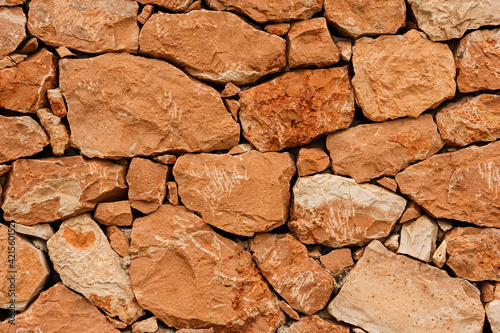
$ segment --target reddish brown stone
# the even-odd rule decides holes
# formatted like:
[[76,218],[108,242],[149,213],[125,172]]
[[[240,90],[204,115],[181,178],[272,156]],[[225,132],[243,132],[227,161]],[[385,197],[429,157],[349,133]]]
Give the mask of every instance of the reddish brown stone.
[[178,158],[174,155],[168,154],[164,154],[162,155],[161,155],[153,157],[153,160],[160,163],[167,165],[174,165],[177,159]]
[[353,258],[352,260],[351,250],[348,248],[343,248],[341,249],[334,250],[327,254],[321,257],[320,260],[324,267],[333,273],[337,273],[341,271],[347,267],[354,265]]
[[300,318],[300,315],[287,303],[284,301],[279,301],[278,303],[280,308],[291,318],[297,320],[301,319]]
[[481,147],[473,146],[449,153],[438,154],[424,161],[408,167],[396,176],[396,180],[402,193],[406,195],[436,218],[454,219],[487,227],[500,227],[500,220],[496,217],[500,216],[500,206],[496,205],[500,199],[500,142],[495,142]]
[[297,172],[299,176],[305,176],[320,172],[326,169],[330,164],[330,160],[328,156],[322,149],[318,148],[303,148],[299,150],[296,163],[297,168]]
[[8,221],[15,221],[22,224],[29,225],[46,222],[50,222],[76,215],[92,210],[98,202],[120,198],[126,194],[125,173],[125,167],[117,165],[111,162],[102,160],[86,160],[80,156],[24,160],[17,160],[13,163],[5,189],[3,206],[4,218]]
[[403,223],[416,219],[421,216],[421,207],[412,201],[410,201],[407,206],[404,212],[399,221],[399,223]]
[[376,181],[379,185],[384,187],[394,192],[396,192],[398,187],[396,182],[393,178],[389,177],[384,177],[380,179],[379,179]]
[[118,227],[114,226],[108,226],[106,229],[108,239],[113,250],[117,253],[122,257],[128,256],[130,249],[129,240],[126,236]]
[[158,328],[158,324],[156,318],[154,317],[150,317],[150,318],[140,321],[137,322],[132,325],[132,333],[153,333],[157,332]]
[[[257,29],[233,13],[201,10],[182,14],[156,13],[149,19],[141,30],[140,39],[140,52],[144,54],[169,61],[184,69],[195,78],[223,84],[230,82],[239,85],[252,83],[264,75],[281,71],[286,66],[286,42],[281,38]],[[245,36],[239,39],[235,36]]]
[[0,7],[0,57],[8,55],[16,50],[26,37],[26,17],[21,7]]
[[240,108],[240,104],[239,101],[230,99],[224,99],[224,103],[226,107],[231,114],[234,120],[237,121],[238,121],[238,112]]
[[154,8],[153,6],[148,4],[144,6],[141,12],[137,17],[137,21],[142,24],[146,24],[145,23],[151,16],[154,10]]
[[495,282],[487,281],[483,281],[479,283],[479,287],[481,294],[481,301],[484,303],[488,303],[494,300],[495,298],[495,290],[496,284]]
[[33,37],[26,42],[22,48],[21,47],[20,53],[25,54],[30,54],[34,52],[38,49],[39,44],[37,38],[35,37]]
[[268,23],[264,28],[267,32],[280,36],[286,35],[287,34],[289,30],[291,25],[288,23]]
[[0,71],[0,108],[3,108],[25,113],[34,113],[47,104],[46,90],[57,87],[56,66],[56,57],[50,52],[43,48],[28,57],[23,61],[14,67],[2,69]]
[[27,1],[25,0],[0,0],[0,6],[15,6],[24,4]]
[[151,213],[161,206],[165,198],[167,189],[166,184],[168,167],[162,164],[156,163],[146,159],[140,158],[133,158],[129,166],[126,178],[129,187],[128,196],[130,201],[131,207],[140,211],[145,214]]
[[51,89],[47,90],[47,97],[53,114],[61,118],[65,117],[67,113],[67,109],[66,104],[62,95],[61,88],[56,88],[58,89]]
[[56,51],[60,58],[64,58],[71,57],[69,58],[76,57],[76,55],[67,48],[63,46],[56,48]]
[[453,271],[458,276],[473,281],[482,281],[487,280],[500,281],[500,273],[499,269],[500,257],[500,230],[495,228],[455,227],[444,236],[447,243],[447,250],[448,258],[446,263]]
[[327,333],[349,333],[350,331],[349,326],[331,322],[332,321],[325,320],[316,315],[304,317],[297,322],[293,323],[289,328],[289,333]]
[[132,258],[129,270],[134,290],[139,303],[167,325],[178,328],[213,328],[218,333],[251,333],[255,332],[272,333],[284,322],[284,316],[278,306],[276,297],[271,293],[248,252],[244,251],[234,242],[217,234],[201,219],[184,207],[165,205],[152,214],[135,220],[132,232]]
[[127,200],[123,201],[111,202],[103,202],[98,204],[95,210],[94,217],[99,223],[109,226],[128,226],[132,225],[133,219],[130,202]]
[[330,69],[303,70],[288,72],[272,80],[240,92],[240,105],[239,115],[244,137],[260,151],[276,151],[291,147],[307,144],[318,136],[348,127],[354,118],[354,94],[349,81],[348,67],[344,66]]
[[224,89],[221,93],[221,96],[224,97],[231,97],[237,95],[241,90],[239,87],[234,84],[230,82],[228,83],[227,83]]
[[179,201],[177,184],[174,180],[173,182],[167,182],[167,199],[170,204],[175,206],[179,205]]
[[150,4],[157,5],[175,12],[182,12],[186,11],[193,1],[194,0],[138,0],[139,3],[144,4]]
[[260,233],[250,240],[249,244],[255,261],[261,272],[277,293],[285,299],[295,310],[309,315],[315,313],[325,307],[333,290],[333,278],[313,259],[308,257],[308,252],[306,247],[290,234],[285,234],[279,235],[267,233]]

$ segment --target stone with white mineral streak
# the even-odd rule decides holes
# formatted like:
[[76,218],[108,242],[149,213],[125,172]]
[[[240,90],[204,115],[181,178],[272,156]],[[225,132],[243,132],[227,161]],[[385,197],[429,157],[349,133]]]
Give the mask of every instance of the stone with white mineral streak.
[[486,315],[492,331],[492,333],[500,333],[500,299],[497,299],[485,305]]
[[21,7],[0,7],[0,57],[8,55],[16,50],[16,49],[26,37],[26,28],[25,28],[27,20],[25,15]]
[[420,28],[434,41],[442,41],[457,38],[461,38],[467,30],[473,30],[483,26],[500,25],[500,3],[496,0],[409,0],[413,13]]
[[47,243],[51,260],[63,283],[70,288],[81,294],[112,317],[116,316],[126,324],[131,324],[145,313],[136,301],[130,280],[125,270],[121,267],[120,258],[112,249],[105,235],[97,223],[93,221],[89,214],[84,214],[64,221],[56,233]]
[[79,59],[63,59],[60,63],[60,85],[68,106],[68,118],[71,134],[71,142],[73,146],[79,148],[82,154],[88,157],[115,158],[156,155],[170,151],[187,152],[209,151],[223,149],[229,149],[239,142],[239,126],[225,108],[218,91],[211,87],[194,80],[177,68],[163,61],[118,53],[108,53],[93,58]]
[[294,200],[289,227],[292,232],[297,236],[300,241],[306,244],[322,244],[335,248],[354,245],[361,246],[368,244],[372,239],[383,239],[387,237],[405,209],[406,200],[400,196],[381,187],[371,184],[357,184],[353,179],[329,174],[317,174],[309,177],[300,177],[293,188]]
[[54,231],[52,227],[49,223],[39,224],[34,225],[32,226],[28,226],[16,223],[15,226],[15,231],[18,233],[35,237],[47,240],[54,235]]
[[150,56],[166,60],[182,68],[191,75],[199,79],[215,83],[224,84],[231,82],[237,85],[249,84],[254,82],[264,75],[280,72],[286,66],[286,44],[285,40],[277,36],[257,29],[238,16],[232,13],[202,10],[198,10],[183,14],[156,13],[147,21],[141,31],[139,42],[141,53]]
[[65,150],[69,148],[70,134],[69,136],[68,130],[65,125],[61,122],[61,118],[51,113],[49,109],[44,108],[37,110],[37,116],[39,119],[42,126],[45,130],[49,136],[50,140],[50,144],[53,152],[55,156],[60,156],[64,155]]
[[451,278],[445,271],[402,255],[398,255],[388,250],[379,241],[373,241],[366,248],[363,256],[352,270],[340,292],[333,300],[328,307],[328,312],[338,320],[360,327],[369,332],[400,333],[479,333],[483,331],[484,311],[480,298],[479,290],[467,281],[459,278]]
[[415,221],[404,223],[401,230],[400,239],[400,244],[397,253],[408,255],[426,262],[430,262],[436,249],[436,245],[438,229],[437,224],[430,218],[424,215],[415,220]]

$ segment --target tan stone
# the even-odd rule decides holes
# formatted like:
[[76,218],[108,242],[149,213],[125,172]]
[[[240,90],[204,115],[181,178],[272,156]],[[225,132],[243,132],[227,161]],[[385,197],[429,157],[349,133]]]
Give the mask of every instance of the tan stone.
[[322,149],[318,148],[301,148],[298,153],[297,160],[297,172],[299,176],[305,176],[320,172],[325,170],[330,164],[330,160],[328,156]]
[[325,255],[321,256],[320,260],[322,265],[327,269],[333,273],[337,273],[341,271],[347,267],[354,265],[352,258],[351,251],[349,248],[344,248],[340,249],[334,250],[329,253]]
[[67,108],[60,88],[56,88],[58,89],[51,89],[47,90],[47,97],[53,114],[61,118],[65,117],[67,113]]
[[12,54],[8,56],[0,56],[0,70],[6,68],[13,67],[15,66],[22,61],[28,56],[24,54]]
[[364,253],[365,247],[362,247],[358,249],[353,252],[352,256],[355,261],[359,261],[362,257]]
[[201,0],[195,0],[186,10],[185,12],[188,12],[196,10],[201,10],[202,8],[202,4]]
[[287,303],[284,301],[279,301],[278,304],[281,309],[291,318],[295,320],[299,320],[300,319],[300,315]]
[[396,252],[399,248],[400,244],[399,240],[400,236],[398,233],[392,232],[383,242],[384,246],[390,250]]
[[177,159],[178,158],[174,155],[170,154],[163,154],[153,157],[154,162],[155,161],[166,165],[174,165]]
[[168,326],[179,328],[214,328],[217,333],[250,333],[255,332],[274,333],[279,326],[284,323],[284,315],[278,307],[276,298],[267,287],[249,253],[243,250],[234,242],[217,234],[201,219],[184,207],[165,205],[148,216],[136,219],[133,226],[132,235],[130,274],[135,294],[140,304]]
[[76,55],[67,48],[63,46],[56,48],[56,51],[60,58],[76,57]]
[[483,281],[479,283],[479,287],[481,294],[481,301],[484,303],[488,303],[494,300],[495,298],[495,290],[496,284],[495,282],[487,281]]
[[411,30],[403,35],[386,35],[374,39],[366,37],[357,40],[354,46],[352,59],[355,74],[352,81],[357,100],[367,118],[374,121],[383,121],[408,116],[416,119],[423,111],[437,107],[441,102],[454,96],[456,87],[455,79],[455,64],[452,53],[447,45],[427,40],[418,30]]
[[500,207],[493,203],[498,203],[500,199],[500,142],[495,142],[481,147],[472,146],[454,152],[435,155],[424,161],[408,167],[396,176],[396,180],[402,193],[409,196],[411,200],[418,204],[436,218],[454,219],[471,223],[481,226],[500,227],[500,220],[496,217],[500,216]]
[[176,12],[182,12],[186,11],[194,0],[138,0],[139,3],[144,4],[151,4],[159,6],[170,10]]
[[206,223],[225,231],[244,236],[251,236],[256,232],[263,232],[268,231],[284,224],[288,217],[290,198],[290,181],[295,172],[295,167],[291,156],[287,153],[262,153],[252,150],[246,153],[238,155],[189,154],[179,157],[173,169],[173,174],[178,185],[180,197],[184,205],[191,210],[200,213]]
[[282,149],[306,144],[321,135],[349,127],[354,117],[354,95],[349,80],[348,68],[345,66],[328,69],[303,70],[288,72],[270,81],[251,88],[240,93],[240,102],[241,106],[239,113],[243,134],[248,141],[260,151],[277,151]]
[[482,281],[487,280],[500,281],[500,273],[499,269],[500,255],[500,230],[495,228],[455,227],[444,236],[447,243],[447,250],[448,258],[446,262],[448,267],[450,267],[457,276],[473,281]]
[[109,240],[110,245],[113,250],[122,257],[128,256],[130,249],[129,240],[125,234],[116,226],[108,226],[106,229],[107,236]]
[[326,18],[320,17],[304,21],[293,23],[287,35],[288,51],[288,63],[291,68],[315,66],[316,67],[328,67],[336,63],[340,60],[340,52],[333,40],[328,29]]
[[234,13],[198,10],[183,14],[156,13],[149,19],[141,30],[140,39],[140,52],[146,55],[164,59],[182,68],[196,78],[215,83],[225,84],[229,82],[239,85],[253,83],[262,76],[280,71],[286,66],[286,43],[282,38],[256,29]]
[[11,166],[9,165],[0,165],[0,176],[2,176],[9,172],[11,168]]
[[100,160],[86,160],[79,156],[24,160],[17,160],[13,163],[5,189],[3,206],[4,218],[8,221],[15,221],[22,224],[29,225],[54,221],[77,215],[92,210],[98,202],[122,198],[126,194],[125,173],[125,168],[108,161]]
[[154,11],[154,7],[153,6],[148,4],[144,6],[141,12],[137,17],[137,21],[141,24],[145,24],[145,23],[151,16]]
[[47,240],[54,235],[54,231],[52,227],[49,223],[33,225],[34,226],[28,226],[16,223],[15,226],[15,231],[18,233],[35,237]]
[[0,108],[3,108],[25,113],[34,113],[47,104],[46,91],[57,86],[56,67],[56,57],[44,48],[27,57],[24,61],[13,67],[0,70]]
[[287,34],[290,28],[291,24],[289,23],[270,23],[265,25],[264,30],[272,34],[279,35],[277,36],[282,36]]
[[20,52],[20,53],[25,54],[30,54],[36,51],[37,50],[39,45],[38,40],[36,37],[33,37],[28,40],[21,49]]
[[320,245],[312,245],[308,247],[308,256],[312,258],[316,258],[316,259],[320,258],[322,254],[321,255],[322,246]]
[[333,291],[333,279],[314,259],[309,258],[307,248],[294,237],[290,234],[284,234],[280,235],[267,233],[260,233],[250,240],[250,249],[253,253],[253,257],[262,274],[278,294],[284,298],[295,310],[310,315],[315,313],[324,308],[329,300],[330,296]]
[[126,324],[131,324],[141,316],[144,312],[137,302],[133,293],[129,277],[120,264],[120,257],[112,249],[105,235],[97,223],[92,220],[89,214],[84,214],[64,221],[56,233],[47,243],[50,257],[55,269],[59,274],[63,283],[70,288],[80,293],[112,317],[116,316]]
[[[171,151],[210,151],[220,149],[229,149],[239,142],[239,126],[225,109],[219,93],[214,89],[189,77],[180,70],[163,61],[123,54],[109,53],[94,58],[82,59],[63,59],[60,63],[60,84],[65,98],[68,104],[68,119],[70,126],[72,144],[80,149],[81,153],[89,157],[108,157],[115,158],[154,155]],[[95,99],[98,91],[99,99]]]
[[236,0],[207,0],[206,3],[212,8],[216,10],[231,10],[248,16],[257,22],[262,23],[270,21],[273,22],[285,22],[297,20],[305,20],[311,18],[314,14],[322,9],[323,5],[323,0],[314,0],[310,1],[300,0],[267,0],[269,1],[253,0],[244,1]]
[[446,261],[446,259],[447,245],[446,240],[443,240],[432,256],[432,263],[439,268],[442,268]]
[[32,156],[42,151],[44,147],[49,144],[49,140],[42,127],[34,120],[30,117],[26,116],[18,117],[8,117],[0,115],[0,163],[11,161],[21,157]]
[[353,42],[351,40],[347,39],[341,39],[337,38],[337,40],[334,39],[336,45],[339,50],[340,54],[341,60],[350,61],[352,56],[352,46]]
[[49,109],[44,108],[37,110],[37,115],[43,128],[44,128],[50,139],[50,144],[53,152],[55,156],[60,156],[64,155],[65,150],[69,148],[69,143],[70,137],[67,129],[65,125],[61,122],[61,118],[51,113]]
[[0,0],[0,6],[15,6],[24,4],[26,0]]
[[25,15],[21,7],[0,7],[0,56],[5,56],[15,51],[26,37],[26,30],[25,28],[27,20]]
[[370,184],[358,184],[352,179],[329,174],[317,174],[309,177],[300,177],[293,188],[294,200],[289,227],[292,232],[297,236],[300,241],[306,244],[321,244],[335,248],[354,245],[362,246],[368,243],[373,239],[383,239],[387,237],[402,213],[406,205],[405,199],[381,187]]
[[348,175],[352,177],[359,183],[365,182],[378,177],[386,175],[393,176],[412,163],[429,157],[438,152],[444,145],[431,114],[425,114],[416,119],[405,118],[386,122],[360,125],[329,135],[327,139],[327,147],[329,151],[333,170],[335,174]]
[[175,206],[179,205],[179,201],[177,183],[174,181],[170,182],[167,182],[167,197],[168,203]]
[[117,51],[122,51],[135,53],[138,49],[138,42],[139,28],[136,19],[139,5],[134,1],[128,0],[105,0],[83,3],[73,0],[32,0],[29,5],[28,22],[28,29],[30,33],[50,46],[57,47],[62,46],[79,51],[91,53],[99,53]]
[[[176,333],[214,333],[213,327],[208,329],[181,329],[176,331]],[[168,331],[167,333],[169,333]]]
[[240,108],[240,104],[239,101],[230,99],[223,99],[224,103],[227,109],[230,113],[235,121],[238,121],[238,112]]
[[457,70],[457,83],[459,90],[463,93],[467,93],[482,90],[493,90],[500,89],[500,28],[490,30],[480,30],[474,31],[464,37],[460,42],[455,52],[455,59]]
[[383,178],[376,180],[377,184],[393,192],[396,192],[398,188],[397,185],[396,181],[393,178],[389,177],[383,177]]
[[118,329],[123,329],[127,328],[128,325],[117,319],[107,316],[106,317],[108,320],[113,326],[114,327]]
[[438,227],[434,220],[424,215],[415,220],[415,221],[404,223],[401,230],[399,248],[397,252],[401,254],[406,254],[417,259],[428,262],[431,262],[432,257],[436,249],[436,243],[437,239]]
[[411,201],[409,201],[407,206],[404,212],[399,221],[399,223],[403,223],[419,218],[421,215],[421,210],[420,206],[415,203]]
[[251,150],[253,150],[253,146],[249,144],[239,144],[230,149],[229,153],[228,151],[228,155],[237,155],[245,153]]
[[0,324],[0,331],[4,333],[37,332],[51,333],[74,332],[97,333],[119,333],[99,310],[83,297],[67,288],[61,283],[57,283],[56,285],[41,293],[37,300],[24,312],[16,315],[15,325],[10,325],[7,320]]
[[238,95],[238,94],[241,90],[239,87],[234,84],[230,82],[226,84],[224,89],[221,93],[221,96],[224,97],[230,97]]
[[497,299],[485,305],[486,314],[491,328],[492,333],[500,333],[500,299]]
[[127,200],[123,201],[111,202],[103,202],[98,204],[95,211],[94,216],[95,220],[102,224],[109,226],[132,226],[133,219],[130,202]]
[[408,0],[419,27],[433,40],[438,41],[448,40],[462,37],[466,31],[476,29],[482,26],[495,25],[500,25],[500,3],[494,0],[479,1],[475,0],[449,0],[445,1],[435,0]]
[[[10,309],[11,304],[18,311],[23,311],[38,295],[42,291],[51,271],[47,260],[44,253],[33,246],[29,240],[23,236],[14,232],[14,230],[0,223],[0,308],[6,309]],[[15,303],[10,303],[12,299]],[[14,292],[14,296],[10,295]]]
[[140,158],[133,158],[129,166],[126,178],[129,187],[128,196],[130,201],[131,207],[140,211],[145,214],[151,213],[161,206],[166,196],[166,184],[168,167],[162,164],[156,163],[146,159]]
[[405,25],[406,17],[406,4],[404,0],[389,0],[375,1],[353,0],[325,0],[325,17],[343,34],[353,38],[357,38],[364,35],[396,34],[399,29]]
[[388,250],[379,241],[373,241],[365,248],[365,253],[350,273],[344,286],[328,307],[328,312],[338,320],[360,327],[369,332],[404,333],[482,333],[484,318],[484,310],[480,300],[479,291],[470,283],[462,279],[450,277],[445,271],[402,255],[398,255]]
[[158,329],[158,325],[157,321],[155,317],[150,317],[150,318],[140,321],[137,322],[132,325],[132,332],[135,333],[155,333]]
[[436,122],[442,137],[445,142],[450,145],[466,146],[471,143],[479,141],[494,141],[500,138],[500,96],[489,94],[484,94],[476,96],[465,97],[455,102],[444,106],[436,115]]
[[304,317],[299,320],[299,321],[292,324],[289,328],[289,333],[327,333],[349,333],[350,331],[349,327],[338,323],[334,323],[330,321],[325,320],[316,315]]

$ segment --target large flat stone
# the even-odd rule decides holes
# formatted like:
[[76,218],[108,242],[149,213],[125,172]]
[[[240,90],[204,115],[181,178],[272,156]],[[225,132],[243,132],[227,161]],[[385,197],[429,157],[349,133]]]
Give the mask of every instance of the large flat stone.
[[27,19],[21,7],[0,7],[0,57],[5,56],[15,51],[17,47],[21,44],[26,37],[26,25]]

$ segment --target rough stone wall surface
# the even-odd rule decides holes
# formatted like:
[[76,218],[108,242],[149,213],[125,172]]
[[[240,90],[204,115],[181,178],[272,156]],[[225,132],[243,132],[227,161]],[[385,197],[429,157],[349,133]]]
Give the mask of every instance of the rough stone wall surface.
[[500,0],[0,0],[0,333],[500,333]]

